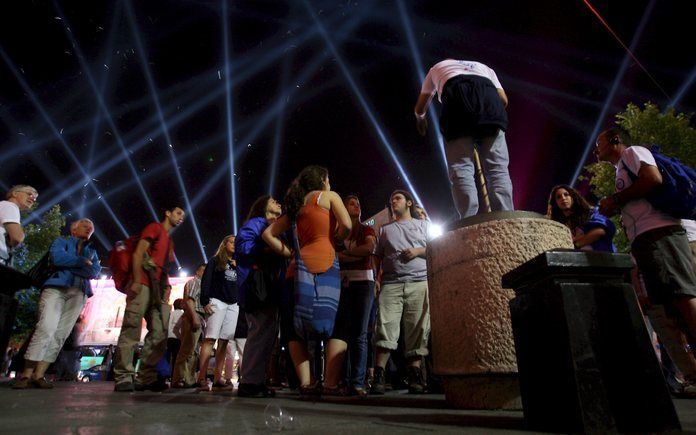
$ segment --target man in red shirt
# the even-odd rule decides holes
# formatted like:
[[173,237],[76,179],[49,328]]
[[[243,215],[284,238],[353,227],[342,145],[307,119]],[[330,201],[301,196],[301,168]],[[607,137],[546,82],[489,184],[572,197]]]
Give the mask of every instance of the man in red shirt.
[[[120,334],[117,345],[118,351],[114,372],[116,382],[115,391],[124,392],[138,390],[163,391],[167,385],[157,379],[156,365],[165,352],[169,316],[168,293],[169,286],[167,272],[168,265],[173,261],[174,246],[170,239],[170,232],[184,221],[185,212],[178,206],[165,210],[163,222],[154,222],[146,226],[142,232],[133,256],[133,279],[127,293],[126,305]],[[145,338],[136,383],[133,362],[134,347],[138,345],[141,333],[142,318],[146,319],[148,332]]]

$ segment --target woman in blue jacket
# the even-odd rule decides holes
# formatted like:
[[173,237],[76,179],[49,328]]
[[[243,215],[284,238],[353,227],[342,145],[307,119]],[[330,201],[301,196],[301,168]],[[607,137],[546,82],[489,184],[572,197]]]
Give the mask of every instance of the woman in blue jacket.
[[16,389],[33,388],[52,388],[53,384],[44,379],[45,370],[55,361],[66,339],[71,332],[88,297],[92,296],[90,280],[97,277],[101,269],[97,253],[88,241],[95,230],[91,220],[83,218],[71,224],[71,237],[55,239],[49,250],[51,267],[55,270],[43,286],[39,302],[39,320],[25,355],[25,369],[20,379],[12,387]]
[[574,244],[577,249],[610,252],[617,252],[612,240],[617,230],[610,219],[598,212],[597,208],[592,206],[582,197],[578,191],[567,185],[558,185],[553,188],[550,194],[548,202],[547,217],[565,225],[569,228],[572,234]]
[[[235,255],[238,261],[240,296],[240,303],[244,308],[248,326],[247,341],[245,347],[244,361],[242,365],[238,395],[242,397],[269,397],[275,393],[266,387],[266,372],[278,333],[278,299],[285,260],[271,252],[260,236],[263,232],[281,213],[281,205],[270,196],[262,196],[256,200],[252,206],[246,221],[237,233]],[[260,292],[265,294],[266,298],[262,301],[259,297]]]

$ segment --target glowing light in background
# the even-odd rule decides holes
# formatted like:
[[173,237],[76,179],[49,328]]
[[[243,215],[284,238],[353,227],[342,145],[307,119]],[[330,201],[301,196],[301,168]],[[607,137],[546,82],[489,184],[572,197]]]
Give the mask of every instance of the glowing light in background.
[[443,235],[444,231],[444,229],[442,225],[433,223],[430,223],[428,230],[428,235],[429,239],[434,239]]

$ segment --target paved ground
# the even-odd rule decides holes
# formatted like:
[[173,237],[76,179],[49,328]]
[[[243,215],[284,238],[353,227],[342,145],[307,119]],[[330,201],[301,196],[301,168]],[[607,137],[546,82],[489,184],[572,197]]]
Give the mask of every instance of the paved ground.
[[[442,395],[408,395],[403,391],[362,399],[344,398],[318,402],[303,401],[292,391],[280,391],[276,399],[246,399],[236,397],[235,393],[199,393],[192,390],[172,390],[162,393],[141,392],[133,393],[114,393],[111,382],[73,383],[58,382],[53,390],[11,390],[6,382],[0,385],[0,433],[77,434],[162,434],[266,433],[272,431],[266,427],[264,412],[268,405],[276,405],[298,422],[289,431],[296,433],[336,434],[351,433],[476,433],[487,434],[524,432],[524,424],[521,411],[472,411],[451,409]],[[696,433],[696,400],[674,400],[685,431]]]

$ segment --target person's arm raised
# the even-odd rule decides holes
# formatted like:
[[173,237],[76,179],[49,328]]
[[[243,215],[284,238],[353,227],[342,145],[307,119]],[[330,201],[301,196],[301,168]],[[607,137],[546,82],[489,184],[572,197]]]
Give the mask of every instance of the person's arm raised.
[[279,236],[289,229],[291,224],[288,215],[283,215],[265,229],[262,235],[262,238],[272,251],[281,256],[288,258],[292,255],[292,250],[284,243]]
[[343,240],[348,237],[352,228],[352,222],[349,214],[341,198],[336,192],[331,191],[327,193],[330,204],[330,210],[334,215],[336,219],[338,228],[336,230],[335,235],[335,239],[339,241]]

